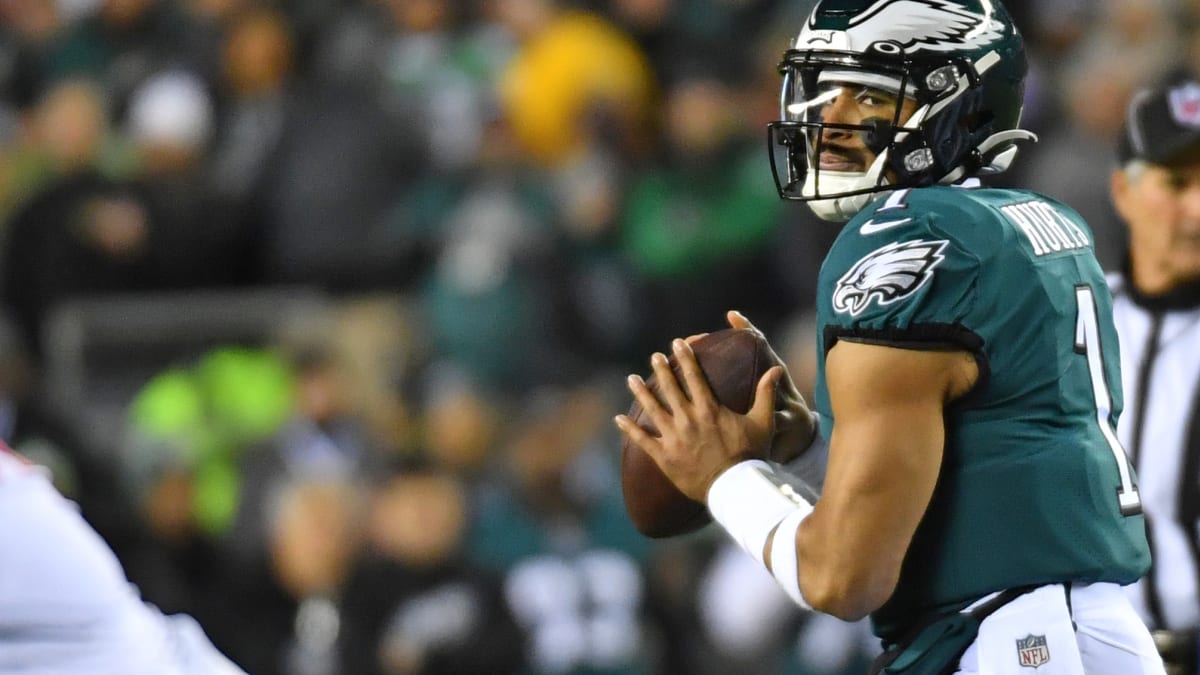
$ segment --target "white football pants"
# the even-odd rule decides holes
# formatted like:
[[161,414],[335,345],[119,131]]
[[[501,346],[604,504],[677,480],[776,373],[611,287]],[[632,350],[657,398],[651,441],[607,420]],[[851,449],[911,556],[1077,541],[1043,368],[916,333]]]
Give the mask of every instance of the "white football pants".
[[1016,599],[984,620],[976,640],[962,656],[959,675],[1163,675],[1164,668],[1148,630],[1118,585],[1106,583],[1071,586],[1069,593],[1063,585],[1045,586]]

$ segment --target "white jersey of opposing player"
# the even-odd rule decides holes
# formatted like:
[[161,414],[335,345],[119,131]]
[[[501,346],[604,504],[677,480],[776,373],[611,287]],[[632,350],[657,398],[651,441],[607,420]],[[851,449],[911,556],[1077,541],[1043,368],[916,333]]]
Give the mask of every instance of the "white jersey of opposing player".
[[198,624],[187,615],[166,615],[142,601],[135,587],[129,582],[113,552],[80,515],[74,504],[57,493],[42,469],[29,464],[0,444],[0,673],[7,675],[42,675],[61,672],[82,675],[245,675],[211,645]]

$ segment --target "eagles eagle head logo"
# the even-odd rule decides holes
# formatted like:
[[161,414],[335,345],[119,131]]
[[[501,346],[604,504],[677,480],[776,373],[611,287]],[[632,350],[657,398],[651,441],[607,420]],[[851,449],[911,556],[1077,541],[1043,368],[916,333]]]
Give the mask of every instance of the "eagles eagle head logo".
[[[898,47],[909,53],[920,51],[946,52],[983,47],[1004,38],[1005,24],[991,15],[971,11],[958,4],[944,0],[879,0],[851,19],[841,36],[847,44],[836,47],[865,51],[872,48],[893,50]],[[816,16],[814,12],[807,28],[797,42],[797,48],[811,47],[816,49],[822,43],[829,44],[835,41],[832,32],[818,30],[814,23]]]
[[856,316],[862,313],[872,301],[884,306],[910,296],[931,279],[934,269],[945,259],[941,253],[948,244],[946,240],[927,241],[917,240],[905,242],[894,242],[872,252],[862,258],[837,281],[833,296],[833,307],[836,312]]

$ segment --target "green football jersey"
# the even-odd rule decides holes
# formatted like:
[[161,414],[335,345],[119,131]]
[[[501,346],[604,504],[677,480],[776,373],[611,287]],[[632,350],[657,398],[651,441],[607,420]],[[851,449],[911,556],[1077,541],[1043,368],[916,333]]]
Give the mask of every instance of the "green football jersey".
[[820,364],[815,401],[827,437],[834,426],[822,358],[841,339],[918,349],[954,346],[975,353],[981,376],[972,393],[946,407],[946,444],[940,476],[933,497],[908,551],[895,594],[872,617],[876,634],[888,641],[929,613],[957,610],[989,592],[1024,585],[1070,581],[1131,583],[1148,570],[1149,555],[1134,474],[1113,432],[1121,407],[1118,343],[1111,316],[1111,297],[1094,254],[1090,230],[1074,210],[1042,196],[1026,191],[940,186],[894,192],[865,209],[843,228],[820,271],[818,305]]

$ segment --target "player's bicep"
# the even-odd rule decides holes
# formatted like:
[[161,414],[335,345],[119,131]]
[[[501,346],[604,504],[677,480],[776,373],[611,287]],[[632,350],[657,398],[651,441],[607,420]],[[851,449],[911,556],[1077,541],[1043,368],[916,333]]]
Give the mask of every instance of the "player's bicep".
[[800,577],[819,587],[811,592],[844,599],[843,615],[854,616],[876,610],[893,592],[902,561],[915,531],[926,510],[938,478],[944,446],[944,406],[973,383],[974,359],[964,351],[925,351],[841,341],[827,355],[826,376],[835,421],[824,492],[799,539],[802,560],[812,563],[813,570],[803,570]]

